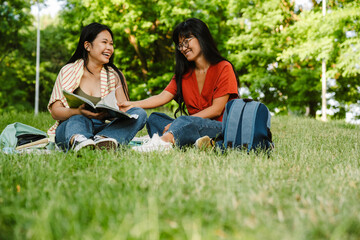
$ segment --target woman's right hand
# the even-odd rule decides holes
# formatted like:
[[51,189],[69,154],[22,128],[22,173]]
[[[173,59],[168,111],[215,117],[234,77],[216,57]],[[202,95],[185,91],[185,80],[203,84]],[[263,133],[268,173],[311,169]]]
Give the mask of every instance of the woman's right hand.
[[125,112],[134,107],[134,103],[130,101],[125,101],[121,103],[117,103],[118,106],[120,110]]
[[91,111],[85,109],[85,104],[82,104],[82,105],[78,107],[78,109],[81,115],[82,115],[90,119],[96,119],[100,120],[104,119],[107,115],[107,114],[108,113],[104,112],[95,113]]
[[78,115],[82,115],[88,118],[93,119],[97,119],[101,120],[105,118],[107,115],[105,112],[95,113],[85,109],[85,104],[82,105],[77,108],[66,108],[59,99],[57,101],[53,103],[50,107],[52,117],[56,120],[64,121],[71,117],[71,116]]
[[126,110],[126,111],[133,107],[137,107],[145,109],[149,109],[161,106],[171,101],[174,97],[174,95],[169,92],[165,90],[160,93],[160,94],[149,97],[149,98],[137,101],[125,101],[117,104],[119,105],[120,110]]

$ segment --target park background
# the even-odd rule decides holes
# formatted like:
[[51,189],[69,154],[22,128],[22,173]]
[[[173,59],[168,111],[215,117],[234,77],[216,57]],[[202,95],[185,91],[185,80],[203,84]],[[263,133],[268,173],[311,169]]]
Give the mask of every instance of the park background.
[[[45,131],[55,122],[45,108],[58,72],[74,51],[82,27],[95,20],[111,26],[115,35],[115,63],[126,75],[131,91],[131,99],[139,99],[161,91],[171,78],[174,65],[174,47],[170,39],[173,27],[188,17],[199,17],[208,24],[222,53],[234,63],[240,77],[242,97],[249,96],[266,103],[275,115],[271,120],[271,128],[276,146],[269,157],[263,153],[200,151],[194,148],[174,149],[165,154],[161,152],[142,154],[123,146],[116,152],[94,151],[42,154],[0,154],[0,239],[207,239],[298,239],[360,239],[360,146],[360,126],[343,122],[350,105],[359,102],[359,1],[327,1],[326,17],[322,16],[322,3],[318,1],[251,1],[231,0],[183,1],[93,0],[60,2],[61,8],[55,15],[41,15],[40,112],[34,116],[36,40],[36,18],[32,14],[37,7],[34,1],[1,1],[0,14],[0,115],[0,131],[15,121],[27,124]],[[321,66],[324,58],[327,70],[329,112],[328,122],[318,121],[321,95]],[[160,110],[172,115],[171,109]],[[145,128],[138,135],[146,135]]]
[[[39,111],[45,111],[56,77],[60,69],[68,60],[74,51],[82,28],[92,22],[99,22],[110,26],[114,34],[115,52],[114,62],[124,73],[128,81],[131,100],[141,99],[161,92],[168,83],[174,73],[174,45],[171,40],[172,31],[177,24],[189,17],[199,18],[207,23],[222,54],[234,64],[240,80],[240,92],[242,97],[250,97],[266,104],[273,113],[301,115],[316,117],[321,115],[321,94],[322,60],[326,62],[327,98],[328,119],[346,119],[355,122],[359,118],[360,72],[360,6],[357,1],[341,0],[331,0],[326,3],[326,17],[322,13],[322,1],[292,0],[235,0],[115,0],[107,1],[99,0],[91,1],[69,0],[59,2],[53,9],[46,8],[51,1],[40,1],[41,27]],[[0,47],[0,113],[15,111],[33,111],[35,99],[36,52],[37,2],[28,0],[3,1],[0,10],[1,24],[0,28],[2,43]],[[172,108],[177,104],[172,103],[168,105]]]

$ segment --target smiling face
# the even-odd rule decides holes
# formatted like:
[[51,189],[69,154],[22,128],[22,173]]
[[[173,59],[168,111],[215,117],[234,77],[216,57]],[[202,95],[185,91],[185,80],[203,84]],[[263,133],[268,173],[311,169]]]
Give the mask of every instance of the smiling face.
[[86,41],[84,44],[85,49],[88,51],[88,60],[89,62],[93,62],[96,64],[101,64],[101,65],[109,63],[109,61],[114,51],[113,42],[111,35],[108,31],[104,30],[98,34],[92,43],[90,43]]
[[188,61],[195,61],[203,55],[199,42],[197,38],[193,36],[188,37],[190,38],[180,37],[179,40],[179,46],[183,46],[178,50],[180,50],[182,54],[186,57]]

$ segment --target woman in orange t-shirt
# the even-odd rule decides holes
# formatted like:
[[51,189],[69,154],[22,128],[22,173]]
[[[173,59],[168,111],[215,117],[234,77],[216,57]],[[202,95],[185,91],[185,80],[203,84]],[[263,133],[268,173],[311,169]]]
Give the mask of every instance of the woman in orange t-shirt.
[[[174,144],[180,147],[191,144],[194,144],[197,139],[206,135],[212,138],[219,136],[222,126],[222,118],[226,103],[231,100],[238,97],[238,80],[232,64],[220,55],[212,36],[206,24],[202,21],[195,18],[191,18],[179,24],[175,29],[173,33],[173,40],[176,46],[175,54],[176,58],[175,75],[165,89],[159,94],[140,101],[129,101],[125,102],[119,106],[125,110],[132,107],[139,107],[147,109],[161,106],[175,99],[179,105],[175,115],[180,112],[181,116],[175,119],[171,118],[165,114],[161,113],[152,113],[147,120],[147,129],[150,136],[151,140],[141,146],[135,147],[132,149],[145,152],[156,150],[163,150],[171,148]],[[185,105],[188,112],[186,114]]]

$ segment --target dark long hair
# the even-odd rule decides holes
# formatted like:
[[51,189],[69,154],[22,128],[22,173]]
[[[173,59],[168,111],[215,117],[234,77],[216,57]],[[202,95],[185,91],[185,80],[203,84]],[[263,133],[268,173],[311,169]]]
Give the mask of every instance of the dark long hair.
[[[83,59],[85,68],[91,73],[87,66],[88,60],[88,53],[84,47],[84,43],[87,41],[91,43],[93,42],[99,33],[105,30],[109,32],[110,33],[113,40],[114,40],[113,34],[109,27],[105,25],[98,23],[94,22],[84,27],[82,30],[78,44],[74,54],[72,56],[67,63],[72,63],[79,59]],[[114,55],[113,53],[107,64],[104,64],[104,68],[108,71],[109,71],[108,67],[110,67],[114,69],[118,75],[120,79],[127,100],[129,100],[128,91],[124,76],[123,75],[117,67],[113,64]]]
[[[180,43],[179,42],[179,38],[188,38],[192,36],[196,37],[198,40],[203,54],[205,58],[211,65],[216,64],[223,60],[228,61],[232,66],[237,80],[237,84],[239,88],[239,80],[233,65],[228,60],[221,56],[217,48],[214,40],[211,34],[209,29],[205,23],[199,19],[191,18],[177,25],[173,32],[173,36],[172,37],[176,47]],[[189,62],[183,54],[176,48],[175,53],[175,58],[176,62],[175,69],[175,78],[177,86],[177,92],[175,98],[176,101],[179,105],[175,112],[175,118],[179,111],[182,114],[187,114],[185,110],[185,105],[182,92],[182,78],[185,73],[189,72],[190,69],[195,69],[195,62]]]

